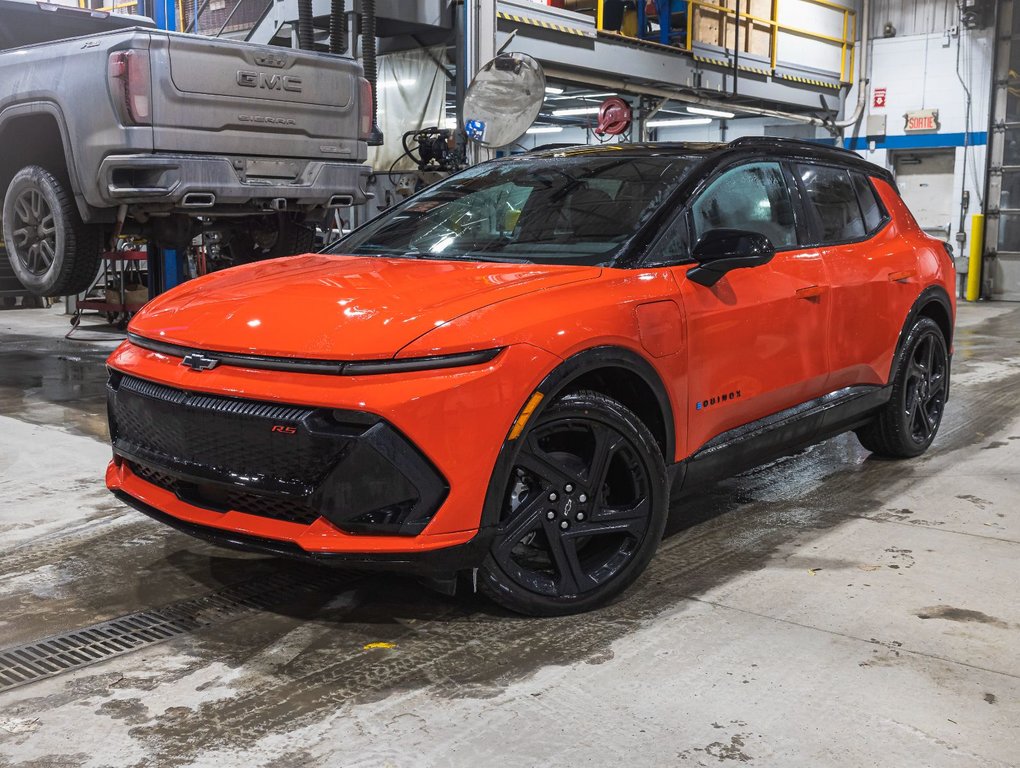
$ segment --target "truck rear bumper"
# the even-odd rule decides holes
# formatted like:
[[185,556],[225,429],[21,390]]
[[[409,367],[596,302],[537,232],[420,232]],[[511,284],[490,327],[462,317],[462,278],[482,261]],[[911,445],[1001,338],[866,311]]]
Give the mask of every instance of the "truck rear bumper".
[[[112,155],[103,161],[99,170],[99,192],[103,206],[139,205],[156,210],[186,211],[199,213],[203,210],[231,207],[267,208],[281,207],[273,201],[284,200],[286,209],[303,209],[341,207],[363,203],[368,199],[366,185],[371,169],[362,164],[311,160],[279,162],[238,158],[167,154]],[[249,168],[263,169],[273,165],[280,177],[250,175]]]

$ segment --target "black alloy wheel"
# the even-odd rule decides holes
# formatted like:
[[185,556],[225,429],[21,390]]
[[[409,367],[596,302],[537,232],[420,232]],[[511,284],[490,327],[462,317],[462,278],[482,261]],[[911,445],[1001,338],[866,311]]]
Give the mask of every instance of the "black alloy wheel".
[[580,612],[601,605],[624,590],[644,569],[661,540],[668,504],[663,456],[648,428],[622,404],[599,393],[584,391],[565,395],[540,414],[520,439],[505,493],[500,524],[481,576],[483,590],[506,608],[532,615],[558,615]]
[[864,447],[878,455],[893,458],[912,458],[924,453],[935,438],[943,417],[949,390],[950,372],[949,356],[944,336],[937,323],[926,317],[921,317],[912,326],[907,336],[894,380],[891,398],[870,423],[857,430],[857,436]]
[[947,380],[947,355],[940,334],[929,332],[922,336],[913,351],[908,369],[908,374],[904,394],[904,412],[909,424],[910,437],[917,444],[926,446],[931,442],[940,423],[945,405],[945,387]]

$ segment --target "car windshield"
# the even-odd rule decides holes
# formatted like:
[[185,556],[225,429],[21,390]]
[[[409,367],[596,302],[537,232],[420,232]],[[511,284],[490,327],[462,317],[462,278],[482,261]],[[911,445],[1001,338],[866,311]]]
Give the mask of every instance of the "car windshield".
[[385,213],[332,246],[330,252],[343,254],[561,264],[609,265],[646,220],[677,185],[696,160],[691,156],[639,156],[610,152],[594,155],[517,158],[478,165],[436,184]]

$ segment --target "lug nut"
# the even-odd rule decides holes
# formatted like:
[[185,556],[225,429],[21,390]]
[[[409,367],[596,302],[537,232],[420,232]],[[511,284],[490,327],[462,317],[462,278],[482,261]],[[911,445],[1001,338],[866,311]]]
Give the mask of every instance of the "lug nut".
[[552,520],[554,519],[556,515],[554,510],[548,510],[547,513],[547,519]]
[[579,521],[583,521],[585,518],[585,514],[582,512],[578,512],[576,515],[576,520]]
[[550,501],[554,502],[556,501],[558,497],[556,493],[555,492],[551,492],[548,497]]
[[573,485],[569,484],[567,484],[564,489],[566,493],[571,493],[573,490]]
[[586,494],[581,493],[577,500],[581,503],[585,503],[587,500]]
[[561,529],[565,530],[569,528],[569,522],[565,520],[563,521],[562,521],[560,525]]

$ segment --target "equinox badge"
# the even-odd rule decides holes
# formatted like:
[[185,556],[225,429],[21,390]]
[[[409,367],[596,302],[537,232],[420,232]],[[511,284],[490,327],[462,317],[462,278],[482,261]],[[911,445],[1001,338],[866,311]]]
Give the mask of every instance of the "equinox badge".
[[205,356],[200,353],[193,352],[186,355],[183,359],[181,365],[189,367],[196,371],[205,371],[212,370],[221,362],[217,359]]

